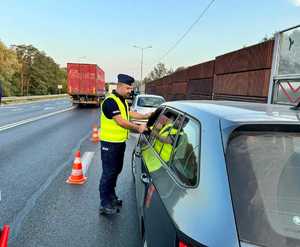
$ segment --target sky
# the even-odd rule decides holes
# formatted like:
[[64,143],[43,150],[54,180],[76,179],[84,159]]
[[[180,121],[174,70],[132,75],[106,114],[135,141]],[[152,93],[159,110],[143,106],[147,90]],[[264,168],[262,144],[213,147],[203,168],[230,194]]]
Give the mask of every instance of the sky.
[[182,66],[188,66],[211,60],[219,55],[258,43],[266,36],[270,37],[275,32],[300,24],[300,0],[215,0],[209,9],[172,52],[162,59],[162,57],[191,26],[212,0],[187,0],[183,1],[165,0],[111,0],[107,1],[97,0],[41,0],[37,1],[23,0],[0,0],[0,40],[7,45],[31,44],[53,58],[60,66],[65,67],[67,62],[97,63],[105,72],[107,81],[117,81],[117,73],[125,73],[140,79],[141,50],[133,47],[133,45],[142,47],[153,46],[151,48],[144,50],[143,76],[147,75],[158,62],[162,62],[169,68],[175,69]]

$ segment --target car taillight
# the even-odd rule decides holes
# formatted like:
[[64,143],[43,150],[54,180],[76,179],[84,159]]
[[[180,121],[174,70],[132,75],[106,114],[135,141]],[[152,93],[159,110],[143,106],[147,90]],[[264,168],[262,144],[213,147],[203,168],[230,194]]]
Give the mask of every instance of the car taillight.
[[179,241],[178,245],[179,243],[178,247],[202,247],[205,245],[201,245],[189,244],[184,243],[186,242],[180,241]]
[[181,241],[179,241],[179,247],[188,247],[188,245]]
[[180,247],[208,247],[205,245],[201,244],[187,236],[181,232],[179,231],[177,231],[177,245],[175,246]]

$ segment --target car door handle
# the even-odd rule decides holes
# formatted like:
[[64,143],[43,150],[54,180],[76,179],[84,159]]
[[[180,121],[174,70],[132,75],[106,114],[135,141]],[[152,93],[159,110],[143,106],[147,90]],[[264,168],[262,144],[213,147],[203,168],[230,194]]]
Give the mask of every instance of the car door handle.
[[150,179],[147,175],[146,173],[142,173],[141,176],[141,178],[140,178],[143,183],[145,184],[149,184],[150,183]]

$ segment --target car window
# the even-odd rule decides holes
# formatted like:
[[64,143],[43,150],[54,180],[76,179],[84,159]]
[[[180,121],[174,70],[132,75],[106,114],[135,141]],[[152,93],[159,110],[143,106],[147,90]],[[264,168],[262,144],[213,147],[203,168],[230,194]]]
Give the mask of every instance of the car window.
[[178,133],[178,135],[173,151],[174,152],[172,162],[171,160],[170,166],[171,170],[175,173],[176,177],[184,184],[188,186],[192,186],[196,185],[197,181],[198,168],[200,163],[199,159],[200,141],[200,124],[194,120],[188,118],[184,118],[182,125],[182,127]]
[[132,107],[135,107],[136,103],[137,97],[134,97],[132,104]]
[[157,97],[139,97],[137,102],[137,106],[142,107],[157,107],[161,105],[161,104],[165,102],[163,98]]
[[[172,146],[176,138],[176,134],[174,130],[174,124],[179,115],[178,113],[172,110],[168,109],[165,110],[165,111],[161,113],[154,126],[151,132],[150,141],[150,142],[157,154],[160,154],[162,148],[165,143],[166,145],[167,146]],[[167,162],[166,158],[164,161]]]
[[227,148],[226,159],[228,173],[238,230],[241,239],[249,243],[255,243],[260,246],[300,246],[299,226],[300,224],[300,138],[300,132],[287,132],[275,130],[265,131],[261,131],[262,126],[259,126],[260,131],[251,131],[243,130],[236,131],[232,134]]
[[156,122],[158,121],[159,117],[164,110],[164,106],[161,106],[155,110],[151,115],[148,120],[146,126],[147,124],[147,130],[143,133],[147,139],[149,141],[150,141],[152,129],[154,128]]

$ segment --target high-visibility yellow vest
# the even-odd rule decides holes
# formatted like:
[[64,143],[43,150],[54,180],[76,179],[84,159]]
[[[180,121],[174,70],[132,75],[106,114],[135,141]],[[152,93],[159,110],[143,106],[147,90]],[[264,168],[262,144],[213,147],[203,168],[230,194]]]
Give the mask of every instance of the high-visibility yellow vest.
[[142,153],[144,160],[145,163],[149,172],[151,173],[156,171],[160,169],[162,165],[160,159],[153,153],[154,151],[150,148],[148,148],[144,150],[143,149]]
[[[165,137],[169,134],[168,133],[172,127],[173,126],[170,122],[169,124],[167,124],[159,131],[158,135],[161,137]],[[156,152],[160,153],[161,147],[162,149],[163,144],[159,139],[158,137],[154,142],[153,148],[154,148]]]
[[[170,159],[173,149],[173,144],[166,143],[162,143],[159,139],[157,139],[154,144],[154,149],[159,153],[160,151],[160,157],[161,157],[163,161],[168,162]],[[170,124],[167,124],[167,125],[163,127],[159,133],[160,136],[164,138],[168,136],[169,135],[176,135],[178,130],[172,127],[174,125]],[[171,131],[170,129],[171,127]]]
[[[117,122],[113,119],[108,119],[103,112],[101,112],[100,123],[101,128],[100,133],[100,140],[110,142],[116,142],[114,143],[125,142],[128,138],[129,134],[129,130],[124,128],[117,124]],[[120,110],[121,116],[124,119],[129,120],[128,102],[125,100],[126,109],[125,107],[121,100],[116,95],[112,94],[111,94],[101,103],[103,104],[104,103],[106,99],[111,98],[116,102]]]
[[[173,144],[164,143],[164,144],[161,151],[160,155],[162,159],[166,162],[168,162],[170,159],[173,149]],[[170,134],[171,135],[176,135],[177,133],[177,129],[172,128]]]

